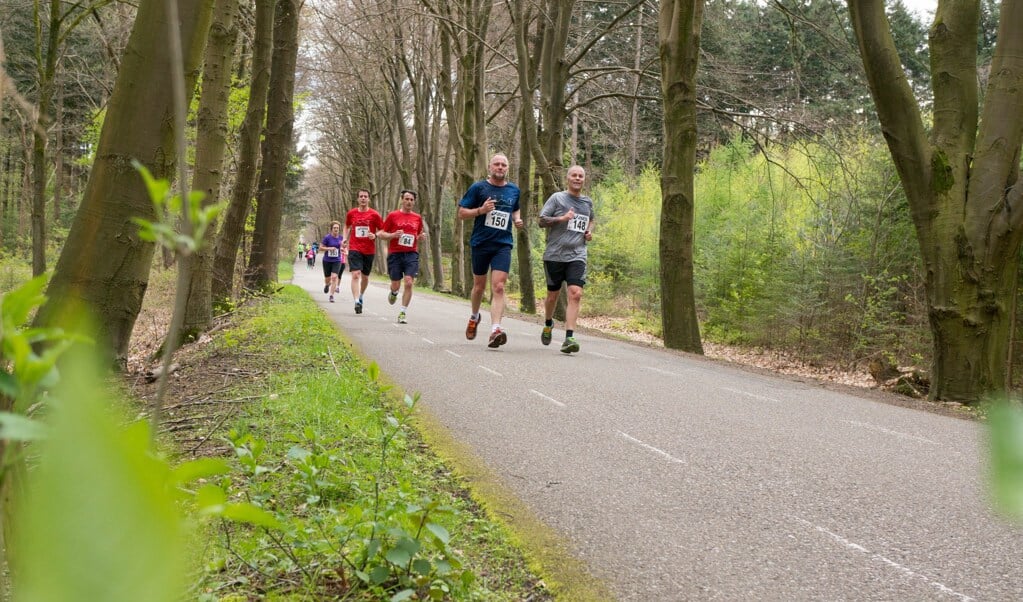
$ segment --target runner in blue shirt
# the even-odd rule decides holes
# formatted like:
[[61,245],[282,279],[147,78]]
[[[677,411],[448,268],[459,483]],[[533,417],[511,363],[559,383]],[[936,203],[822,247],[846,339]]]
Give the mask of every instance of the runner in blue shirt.
[[496,153],[490,160],[487,179],[474,183],[459,202],[458,218],[462,220],[474,219],[470,242],[473,277],[473,286],[471,294],[471,313],[465,333],[467,339],[472,340],[476,337],[477,326],[481,320],[479,310],[486,287],[487,275],[489,270],[492,294],[491,311],[492,331],[487,345],[492,349],[507,343],[507,335],[501,328],[500,323],[505,305],[505,286],[510,269],[513,241],[512,226],[522,229],[523,223],[520,217],[519,190],[517,186],[506,179],[509,167],[507,156]]

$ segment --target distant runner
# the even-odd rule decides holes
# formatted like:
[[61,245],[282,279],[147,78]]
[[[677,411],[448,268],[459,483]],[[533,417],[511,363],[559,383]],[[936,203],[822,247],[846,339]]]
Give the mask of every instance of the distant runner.
[[330,232],[324,236],[320,248],[323,252],[323,271],[325,282],[324,293],[329,293],[329,302],[334,303],[334,295],[338,292],[340,276],[344,269],[343,240],[340,235],[341,223],[333,220],[330,225]]

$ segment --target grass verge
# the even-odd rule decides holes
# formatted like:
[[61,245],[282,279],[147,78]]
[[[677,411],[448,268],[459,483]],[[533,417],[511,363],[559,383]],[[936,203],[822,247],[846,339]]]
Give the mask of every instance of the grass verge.
[[206,344],[188,350],[177,380],[177,399],[170,402],[164,432],[174,434],[180,449],[199,455],[233,455],[234,471],[219,483],[233,500],[245,500],[265,510],[274,520],[255,525],[223,521],[212,524],[196,549],[201,562],[195,597],[202,600],[423,600],[552,600],[543,582],[535,576],[503,526],[489,520],[448,468],[433,455],[410,424],[415,399],[401,395],[378,379],[375,366],[366,366],[343,340],[333,325],[302,290],[289,286],[276,295],[245,304]]

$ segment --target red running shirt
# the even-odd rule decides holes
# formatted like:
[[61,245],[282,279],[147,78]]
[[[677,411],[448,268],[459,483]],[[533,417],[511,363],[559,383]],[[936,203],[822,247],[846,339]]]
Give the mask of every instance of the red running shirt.
[[365,255],[375,255],[375,240],[368,237],[369,232],[375,233],[383,227],[383,222],[379,213],[371,208],[361,212],[357,206],[348,212],[345,219],[345,226],[349,231],[348,241],[349,245],[349,251],[355,251]]
[[388,253],[418,252],[418,235],[423,232],[423,224],[421,216],[415,212],[405,213],[397,210],[388,214],[381,229],[391,234],[401,229],[405,234],[389,240]]

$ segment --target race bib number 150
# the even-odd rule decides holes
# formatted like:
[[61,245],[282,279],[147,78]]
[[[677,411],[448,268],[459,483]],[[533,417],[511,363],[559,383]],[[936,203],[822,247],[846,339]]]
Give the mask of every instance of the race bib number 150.
[[485,224],[485,226],[501,230],[507,230],[510,222],[510,214],[504,211],[494,210],[487,213]]

